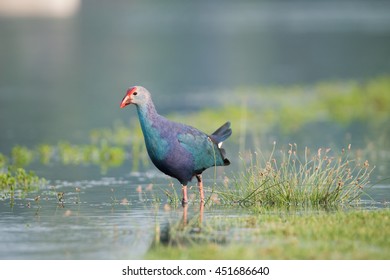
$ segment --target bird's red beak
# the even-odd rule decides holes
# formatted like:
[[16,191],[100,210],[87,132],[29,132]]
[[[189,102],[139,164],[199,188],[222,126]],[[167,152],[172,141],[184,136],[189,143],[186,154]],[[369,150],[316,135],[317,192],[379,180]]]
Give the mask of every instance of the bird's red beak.
[[120,105],[120,108],[123,108],[132,103],[131,96],[128,94],[126,94],[124,98],[123,97],[122,101]]
[[132,94],[136,91],[136,87],[131,87],[133,88],[128,89],[126,93],[126,94],[122,100],[121,105],[120,103],[120,108],[123,108],[130,104],[132,104]]

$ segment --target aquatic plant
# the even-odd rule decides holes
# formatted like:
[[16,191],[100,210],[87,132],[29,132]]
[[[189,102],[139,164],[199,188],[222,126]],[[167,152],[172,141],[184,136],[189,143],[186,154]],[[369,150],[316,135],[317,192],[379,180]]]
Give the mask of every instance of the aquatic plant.
[[4,155],[1,153],[0,154],[0,170],[6,166],[8,162],[8,158]]
[[41,185],[45,184],[45,179],[39,177],[32,171],[28,172],[24,169],[19,167],[12,166],[8,166],[6,171],[0,169],[0,193],[2,199],[10,198],[10,203],[13,204],[14,197],[18,195],[21,196],[25,196],[28,192],[37,191]]
[[[29,192],[33,191],[37,191],[41,185],[45,184],[45,179],[38,177],[33,171],[27,172],[24,168],[17,166],[25,164],[30,160],[31,152],[23,147],[16,146],[13,150],[13,160],[19,165],[9,165],[10,160],[4,155],[0,152],[0,199],[10,199],[11,207],[14,203],[14,199],[17,195],[23,197]],[[19,155],[23,151],[28,151],[28,155],[26,157]],[[18,160],[14,160],[17,156]]]
[[17,145],[12,148],[11,155],[13,165],[20,167],[26,166],[28,165],[33,161],[34,157],[34,152],[28,148],[24,146],[21,146]]
[[232,186],[229,182],[215,190],[216,194],[225,201],[252,207],[267,205],[324,205],[347,204],[358,201],[369,184],[369,177],[373,169],[368,162],[353,156],[350,145],[338,154],[332,153],[331,149],[318,149],[316,153],[312,155],[310,149],[305,148],[303,154],[300,155],[296,144],[289,144],[289,149],[276,151],[276,142],[268,156],[259,151],[240,156],[243,164],[243,171],[233,175]]
[[53,146],[46,144],[40,144],[36,149],[38,156],[39,159],[42,164],[46,165],[50,164],[51,160],[55,153],[55,150]]
[[66,141],[61,141],[56,145],[51,145],[43,144],[38,146],[35,150],[39,157],[40,162],[45,165],[58,161],[64,165],[87,165],[92,164],[100,166],[102,173],[106,173],[109,167],[120,166],[125,159],[125,151],[123,147],[114,145],[110,145],[106,140],[96,144],[88,144],[80,145],[72,144]]

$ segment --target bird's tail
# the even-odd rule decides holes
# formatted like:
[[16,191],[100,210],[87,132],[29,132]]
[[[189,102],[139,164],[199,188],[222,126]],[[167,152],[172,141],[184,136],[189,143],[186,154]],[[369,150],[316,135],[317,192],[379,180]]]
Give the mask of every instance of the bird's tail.
[[227,139],[232,133],[231,127],[230,129],[231,123],[229,122],[227,122],[219,128],[214,132],[210,136],[215,143],[221,143]]
[[222,144],[224,140],[231,136],[232,132],[231,127],[230,129],[231,123],[229,122],[227,122],[219,128],[213,133],[210,136],[213,142],[217,144],[220,151],[224,159],[224,164],[229,166],[230,162],[226,157],[225,159],[226,153],[224,149],[222,149]]

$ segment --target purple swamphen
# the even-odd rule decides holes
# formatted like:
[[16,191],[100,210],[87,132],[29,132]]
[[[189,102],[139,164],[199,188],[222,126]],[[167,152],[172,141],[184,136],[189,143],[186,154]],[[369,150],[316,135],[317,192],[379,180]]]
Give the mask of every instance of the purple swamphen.
[[182,185],[182,202],[183,206],[188,203],[187,190],[187,184],[193,177],[197,178],[201,201],[204,202],[204,198],[202,178],[202,172],[208,168],[214,166],[225,166],[230,164],[229,160],[225,157],[225,150],[221,148],[222,142],[228,138],[232,133],[230,126],[230,122],[227,122],[213,133],[208,135],[191,126],[171,121],[162,116],[157,113],[149,92],[144,88],[140,86],[135,86],[128,89],[126,94],[121,103],[119,108],[123,108],[130,104],[136,105],[138,115],[148,153],[151,160],[158,169],[164,173],[177,179]]

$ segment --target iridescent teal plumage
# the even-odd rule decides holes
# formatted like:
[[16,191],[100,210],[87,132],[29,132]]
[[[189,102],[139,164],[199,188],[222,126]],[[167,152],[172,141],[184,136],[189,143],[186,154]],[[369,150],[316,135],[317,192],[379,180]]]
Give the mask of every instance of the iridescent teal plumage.
[[[231,134],[230,123],[228,122],[218,129],[213,134],[208,135],[193,127],[179,123],[171,121],[158,114],[153,103],[149,92],[145,88],[137,86],[129,89],[121,104],[121,109],[129,104],[136,104],[138,115],[145,141],[146,146],[149,156],[156,167],[164,173],[179,180],[184,187],[195,175],[201,187],[201,173],[206,169],[213,166],[222,166],[231,164],[225,156],[225,151],[221,148],[222,142],[228,138]],[[183,191],[183,201],[186,201],[186,192]],[[200,197],[203,199],[203,190]]]

